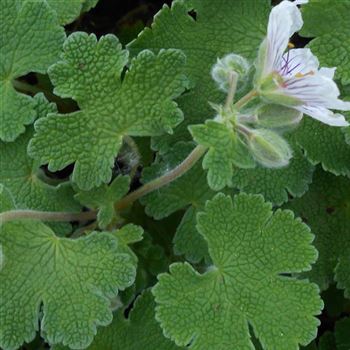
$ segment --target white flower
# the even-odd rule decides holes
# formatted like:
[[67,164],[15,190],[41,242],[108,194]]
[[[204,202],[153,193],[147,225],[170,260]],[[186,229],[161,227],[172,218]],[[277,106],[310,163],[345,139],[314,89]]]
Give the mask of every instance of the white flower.
[[340,92],[336,84],[333,80],[335,68],[319,68],[319,62],[309,49],[290,49],[289,39],[293,34],[301,29],[303,22],[300,11],[296,5],[307,3],[308,0],[297,0],[293,2],[284,0],[272,9],[269,19],[267,35],[260,48],[259,55],[256,65],[257,71],[255,82],[258,90],[264,98],[275,103],[291,107],[324,123],[334,126],[349,126],[343,115],[330,111],[333,109],[346,111],[350,110],[350,102],[345,102],[339,99]]

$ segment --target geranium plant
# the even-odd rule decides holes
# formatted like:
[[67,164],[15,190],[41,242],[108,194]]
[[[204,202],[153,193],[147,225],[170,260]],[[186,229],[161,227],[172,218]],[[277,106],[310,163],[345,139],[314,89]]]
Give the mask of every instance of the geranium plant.
[[[298,0],[294,1],[244,0],[176,0],[160,9],[150,26],[127,23],[139,11],[134,9],[121,21],[129,24],[101,34],[96,18],[107,2],[94,0],[1,0],[0,23],[1,72],[0,143],[0,348],[4,349],[86,349],[161,350],[180,349],[207,350],[293,350],[297,349],[350,350],[350,0]],[[96,28],[96,34],[85,20],[88,16]]]

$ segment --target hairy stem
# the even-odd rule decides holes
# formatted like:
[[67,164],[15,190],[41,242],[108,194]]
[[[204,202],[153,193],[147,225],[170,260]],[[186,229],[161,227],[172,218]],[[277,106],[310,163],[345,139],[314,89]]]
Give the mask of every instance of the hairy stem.
[[85,221],[92,220],[96,219],[96,215],[97,215],[96,211],[78,212],[51,212],[32,210],[14,210],[10,211],[6,211],[0,214],[0,223],[2,223],[14,220],[23,219],[36,219],[44,221]]
[[194,166],[195,164],[203,155],[206,152],[207,148],[199,144],[188,156],[184,161],[172,170],[160,177],[155,179],[139,188],[135,191],[130,193],[118,202],[117,202],[114,209],[119,210],[125,208],[141,197],[147,194],[168,184],[184,174]]
[[[132,204],[135,201],[145,195],[170,183],[183,175],[194,166],[197,161],[203,156],[207,149],[208,148],[198,144],[195,149],[190,153],[184,161],[172,170],[165,174],[153,180],[127,195],[115,204],[116,211],[126,208]],[[37,219],[45,221],[86,221],[96,219],[97,212],[95,211],[82,212],[78,213],[64,212],[50,212],[31,210],[15,210],[13,211],[7,211],[0,214],[0,222],[4,222],[19,219]],[[238,109],[242,107],[258,94],[256,90],[252,90],[233,105]],[[228,109],[233,100],[236,87],[236,77],[232,76],[229,92],[226,101],[225,107]],[[130,146],[134,146],[130,139],[125,140]]]
[[[184,174],[193,167],[196,162],[200,159],[207,149],[205,146],[198,145],[188,156],[184,161],[172,170],[160,177],[155,179],[139,188],[135,191],[130,193],[114,205],[116,210],[120,210],[125,208],[141,197],[168,184]],[[44,221],[82,221],[95,220],[97,215],[97,211],[90,211],[77,213],[69,212],[49,212],[33,210],[15,210],[11,211],[7,211],[0,214],[0,224],[9,221],[21,219],[38,219]]]
[[238,75],[236,72],[232,72],[230,73],[229,82],[229,90],[226,98],[225,105],[225,109],[228,110],[229,110],[233,101],[235,94],[237,86],[238,79]]
[[253,89],[234,104],[234,105],[238,111],[241,108],[251,100],[255,97],[256,97],[258,93],[257,91]]

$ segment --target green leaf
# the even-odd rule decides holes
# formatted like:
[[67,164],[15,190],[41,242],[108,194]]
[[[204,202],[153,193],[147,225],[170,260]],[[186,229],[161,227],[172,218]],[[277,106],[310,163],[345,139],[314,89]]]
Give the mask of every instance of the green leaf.
[[88,11],[92,8],[96,6],[99,0],[85,0],[83,3],[82,11],[86,12]]
[[134,284],[119,294],[115,301],[116,305],[114,309],[122,304],[128,305],[135,297],[139,291],[143,289],[135,289],[138,282],[140,274],[140,265],[138,261],[138,257],[134,251],[134,244],[138,242],[143,241],[143,227],[132,224],[127,224],[120,229],[115,231],[112,233],[118,240],[118,252],[129,255],[132,261],[135,266],[137,265],[137,270]]
[[5,223],[1,228],[0,236],[5,262],[0,274],[0,293],[2,300],[0,307],[0,346],[6,350],[18,348],[24,341],[29,342],[35,337],[35,333],[39,328],[39,321],[42,336],[51,344],[62,343],[73,348],[84,348],[90,344],[96,332],[96,326],[107,325],[113,320],[110,308],[110,299],[116,295],[119,289],[124,289],[133,283],[135,275],[135,266],[128,255],[119,253],[117,239],[107,233],[93,233],[86,237],[75,240],[59,238],[46,226],[40,222],[26,220]]
[[[72,22],[79,16],[81,12],[85,12],[90,10],[91,8],[96,6],[98,0],[46,0],[48,4],[56,13],[58,20],[59,24],[64,25],[68,24]],[[20,0],[24,2],[27,1],[34,1],[32,0]]]
[[333,350],[337,349],[336,346],[336,344],[334,334],[328,331],[327,331],[320,337],[317,349],[315,346],[315,349],[322,350]]
[[[211,198],[215,193],[207,186],[206,176],[199,163],[198,163],[185,174],[168,185],[143,197],[140,201],[144,205],[147,215],[151,216],[158,220],[166,217],[179,210],[184,209],[186,210],[176,232],[174,239],[174,248],[176,254],[183,254],[191,261],[197,262],[208,256],[207,245],[203,238],[199,235],[195,228],[195,220],[197,212],[203,208],[206,200]],[[159,156],[156,162],[150,167],[145,169],[143,173],[143,182],[146,183],[172,169],[182,162],[193,149],[193,143],[188,143],[180,142],[167,153]]]
[[246,168],[251,168],[255,166],[255,162],[251,156],[246,145],[240,139],[234,131],[230,129],[225,125],[215,121],[209,120],[203,125],[195,125],[188,127],[195,141],[199,144],[208,147],[209,149],[203,160],[203,168],[208,170],[207,180],[209,185],[212,189],[217,191],[220,190],[226,186],[232,185],[233,165]]
[[320,338],[318,347],[314,349],[322,350],[350,350],[350,331],[349,333],[350,325],[350,318],[346,317],[336,322],[334,334],[329,331],[325,332]]
[[30,72],[46,73],[48,67],[57,60],[65,37],[64,29],[58,25],[56,15],[49,7],[46,1],[40,1],[2,0],[0,7],[0,42],[1,50],[0,59],[1,63],[0,74],[0,98],[2,102],[0,106],[0,139],[4,141],[11,141],[15,140],[17,136],[25,131],[25,126],[33,122],[35,117],[35,113],[34,108],[35,104],[31,97],[20,93],[15,90],[13,84],[13,80]]
[[310,161],[314,165],[321,163],[324,169],[333,173],[336,175],[345,175],[350,176],[350,145],[345,142],[345,137],[342,128],[328,126],[310,118],[304,118],[300,125],[294,134],[296,142],[304,149],[306,156]]
[[336,284],[331,284],[329,288],[322,293],[321,297],[325,304],[325,308],[324,312],[326,312],[328,316],[335,319],[340,317],[343,312],[343,310],[347,310],[350,306],[350,298],[346,299],[344,296],[344,291],[340,289],[337,288]]
[[[339,257],[339,262],[335,270],[335,280],[339,283],[336,285],[340,288],[345,290],[344,293],[345,296],[350,299],[350,248],[348,248],[347,255],[345,252],[344,256]],[[347,245],[349,245],[349,238],[347,242]],[[350,224],[350,219],[349,222]]]
[[350,293],[349,284],[349,273],[344,273],[350,270],[350,213],[349,209],[350,187],[350,179],[340,176],[336,177],[319,169],[315,172],[313,182],[308,192],[301,199],[295,199],[287,204],[287,207],[291,209],[309,225],[315,235],[315,245],[319,253],[319,257],[314,267],[307,275],[311,280],[317,283],[322,290],[326,289],[333,280],[334,270],[337,267],[338,274],[337,279],[338,284],[343,288],[348,288],[346,293]]
[[[8,211],[14,208],[15,206],[14,200],[12,194],[6,189],[4,185],[0,183],[0,212]],[[0,224],[1,226],[1,221]]]
[[350,23],[349,19],[350,7],[350,0],[337,1],[329,0],[318,0],[309,3],[302,7],[303,13],[304,25],[301,34],[308,37],[317,37],[308,45],[319,59],[322,66],[333,67],[337,67],[336,78],[341,79],[343,84],[350,84]]
[[129,246],[131,244],[141,241],[143,238],[143,228],[139,226],[133,224],[129,224],[124,226],[120,229],[114,232],[113,234],[118,240],[118,249],[120,253],[128,254],[131,258],[135,265],[137,264],[137,257],[133,251]]
[[153,277],[158,275],[158,274],[167,270],[169,263],[168,258],[165,254],[164,249],[153,241],[152,237],[149,233],[145,232],[143,240],[133,245],[134,250],[137,256],[139,261],[138,268],[141,268]]
[[266,200],[271,201],[273,204],[280,205],[289,200],[289,194],[295,197],[301,197],[308,189],[309,184],[312,182],[312,177],[314,168],[304,156],[299,147],[293,146],[293,157],[287,167],[276,169],[257,167],[253,169],[245,169],[233,168],[232,186],[248,193],[253,193],[262,194]]
[[306,345],[316,336],[316,330],[319,322],[314,316],[320,313],[322,305],[317,286],[305,280],[298,280],[288,274],[309,270],[317,257],[317,252],[311,244],[313,236],[307,226],[293,216],[293,212],[278,210],[273,214],[270,204],[264,202],[262,196],[239,194],[233,199],[220,193],[212,200],[207,202],[205,212],[198,215],[198,229],[208,243],[210,256],[215,264],[201,275],[187,263],[175,263],[170,266],[170,273],[159,275],[159,282],[153,289],[157,305],[156,314],[166,336],[174,340],[179,346],[190,344],[189,349],[254,349],[249,332],[249,324],[265,350],[274,349],[295,350],[299,344]]
[[78,32],[71,35],[65,43],[62,60],[50,68],[49,75],[55,87],[55,93],[62,97],[71,97],[77,101],[81,111],[63,115],[54,114],[35,123],[36,133],[29,147],[30,154],[43,163],[49,163],[49,169],[55,171],[75,162],[72,179],[84,191],[108,182],[111,178],[114,160],[121,146],[123,135],[140,136],[160,135],[164,132],[172,132],[172,128],[182,120],[182,112],[172,100],[181,94],[187,85],[187,81],[183,74],[185,56],[177,50],[163,50],[157,55],[145,50],[132,60],[130,68],[121,84],[120,75],[128,61],[128,52],[122,49],[118,39],[112,35],[107,35],[97,41],[95,35]]
[[56,13],[60,24],[63,25],[73,22],[79,15],[82,9],[83,4],[85,0],[47,0],[47,1],[50,6]]
[[[128,318],[125,318],[123,310],[119,310],[114,317],[112,324],[105,328],[99,330],[92,344],[86,349],[89,350],[150,350],[172,350],[181,349],[172,342],[164,337],[161,329],[155,319],[154,311],[155,303],[151,293],[146,290],[142,295],[137,298]],[[67,348],[55,345],[54,350],[66,350]]]
[[110,224],[114,217],[115,213],[114,204],[120,199],[128,192],[130,183],[130,178],[127,176],[117,176],[110,185],[103,185],[95,189],[88,191],[81,191],[76,195],[76,199],[82,204],[92,209],[98,209],[97,219],[98,223],[101,228],[106,228]]
[[[80,211],[80,206],[73,198],[74,193],[69,182],[65,182],[57,185],[50,184],[42,169],[40,169],[39,164],[29,157],[27,153],[27,145],[33,134],[33,127],[28,127],[26,132],[17,138],[16,142],[6,143],[0,141],[0,183],[4,184],[13,196],[18,209],[33,209],[49,211]],[[34,104],[34,109],[37,118],[44,119],[48,113],[56,111],[56,107],[53,103],[49,103],[42,94],[37,94],[32,100]]]
[[[238,0],[234,1],[220,0],[179,0],[173,2],[171,8],[165,5],[161,11],[156,15],[151,29],[147,28],[140,34],[138,38],[129,45],[130,50],[134,53],[146,48],[157,51],[161,48],[175,48],[183,50],[187,58],[186,74],[190,77],[194,87],[190,92],[179,99],[179,104],[185,115],[185,121],[177,128],[174,136],[156,138],[154,146],[165,151],[170,145],[182,140],[189,140],[190,136],[187,129],[187,125],[201,123],[213,116],[213,111],[208,102],[221,103],[224,99],[224,95],[218,88],[210,74],[211,68],[216,63],[217,58],[233,52],[251,60],[256,57],[257,50],[266,32],[266,26],[271,2],[267,0]],[[190,15],[195,14],[195,19]]]
[[[342,132],[343,131],[345,135],[345,139],[348,145],[349,144],[350,146],[350,126],[344,128],[342,128]],[[347,120],[350,121],[350,113],[348,112],[343,113],[347,116]],[[347,97],[348,101],[350,97]],[[350,88],[350,85],[349,86]]]
[[336,323],[335,330],[335,335],[337,347],[337,350],[349,350],[350,348],[350,331],[349,333],[350,327],[350,317],[347,317],[340,320]]

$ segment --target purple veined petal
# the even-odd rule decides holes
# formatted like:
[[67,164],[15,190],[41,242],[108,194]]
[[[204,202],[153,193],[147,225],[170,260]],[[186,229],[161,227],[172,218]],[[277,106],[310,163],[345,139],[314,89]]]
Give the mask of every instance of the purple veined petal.
[[345,110],[349,110],[350,102],[344,102],[339,99],[340,92],[335,82],[330,77],[335,73],[333,69],[322,69],[315,73],[298,77],[292,77],[285,80],[282,90],[286,95],[292,96],[301,100],[308,106],[318,106],[332,109]]
[[267,57],[264,69],[264,74],[268,74],[275,70],[277,70],[281,67],[282,57],[288,45],[289,39],[295,32],[300,30],[303,24],[303,22],[300,11],[296,5],[296,3],[284,0],[278,5],[273,8],[270,14],[267,33]]
[[342,127],[348,126],[350,124],[344,119],[346,118],[342,115],[337,113],[335,113],[324,107],[318,106],[309,106],[304,105],[300,106],[297,106],[296,109],[311,117],[315,119],[331,126],[335,126]]
[[283,64],[279,71],[282,76],[292,77],[298,74],[303,75],[308,74],[311,72],[316,72],[319,67],[319,62],[316,56],[312,54],[311,50],[307,48],[303,48],[301,49],[292,49],[287,52],[283,55]]

